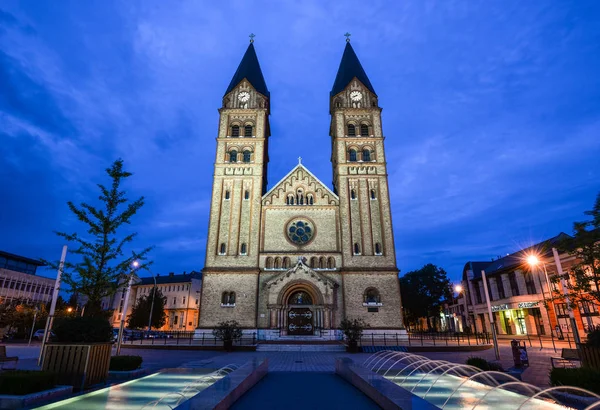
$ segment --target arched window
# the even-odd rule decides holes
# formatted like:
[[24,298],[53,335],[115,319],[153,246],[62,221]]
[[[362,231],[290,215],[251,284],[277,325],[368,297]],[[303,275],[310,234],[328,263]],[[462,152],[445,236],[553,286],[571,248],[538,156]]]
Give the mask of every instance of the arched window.
[[231,136],[234,137],[239,137],[240,135],[240,129],[239,125],[233,125],[231,128]]
[[250,193],[247,189],[244,193],[244,198],[245,200],[249,200],[250,194]]
[[382,255],[382,250],[381,245],[380,243],[376,243],[375,246],[375,254],[378,255]]
[[243,161],[244,163],[248,163],[251,162],[251,151],[247,150],[246,149],[243,153]]
[[348,124],[348,136],[356,136],[356,132],[355,125],[353,124]]
[[219,252],[220,255],[225,255],[226,251],[226,247],[225,243],[221,243],[220,245]]
[[307,194],[307,204],[309,205],[313,205],[314,203],[314,199],[312,195],[313,194],[309,194],[308,196]]
[[315,257],[311,257],[310,262],[310,267],[313,268],[317,268],[318,262],[317,258]]
[[283,268],[287,269],[290,268],[290,258],[288,257],[284,257],[283,260]]
[[286,200],[286,204],[289,205],[294,205],[294,196],[291,194],[287,196]]
[[335,258],[331,257],[329,257],[328,260],[328,269],[335,269]]
[[369,134],[369,130],[368,125],[363,123],[363,124],[360,125],[360,135],[363,136],[368,136]]
[[266,269],[273,269],[273,259],[272,257],[268,257],[267,256],[265,265]]
[[252,125],[245,125],[244,130],[244,137],[252,137],[253,135],[253,129]]
[[354,255],[360,255],[360,247],[358,243],[354,243]]
[[227,190],[225,192],[225,200],[229,200],[230,198],[230,192],[231,191]]
[[240,254],[242,255],[246,255],[247,253],[247,247],[246,243],[242,243],[240,249]]
[[363,150],[362,155],[362,160],[365,162],[370,162],[371,160],[371,154],[370,150],[366,148],[366,149]]
[[377,199],[376,196],[376,191],[373,189],[371,189],[370,192],[370,196],[371,200],[373,200]]
[[349,152],[349,161],[352,162],[356,162],[357,160],[357,151],[353,149],[350,149]]
[[304,203],[304,199],[303,192],[302,190],[298,190],[297,195],[297,204],[299,205],[303,205]]
[[322,269],[326,269],[327,267],[326,258],[324,257],[320,257],[319,262],[319,268]]
[[367,304],[379,304],[381,303],[381,299],[379,291],[375,288],[367,288],[364,293],[363,298],[363,302]]
[[221,301],[222,305],[230,306],[234,306],[236,301],[236,297],[235,292],[223,292]]
[[350,194],[351,200],[356,200],[356,192],[353,188],[351,191],[351,196]]
[[237,158],[238,152],[235,150],[233,150],[229,152],[229,162],[235,163],[236,161],[237,163]]
[[274,268],[277,269],[281,269],[281,259],[280,257],[276,257],[275,259]]

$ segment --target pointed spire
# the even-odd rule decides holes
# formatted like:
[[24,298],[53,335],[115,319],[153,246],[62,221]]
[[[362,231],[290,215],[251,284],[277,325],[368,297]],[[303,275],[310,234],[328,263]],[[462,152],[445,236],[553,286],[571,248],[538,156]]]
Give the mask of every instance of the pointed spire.
[[270,94],[267,88],[253,44],[254,42],[254,35],[250,34],[250,43],[227,89],[225,95],[232,91],[244,78],[247,79],[256,90],[258,92],[268,97]]
[[330,94],[332,97],[342,91],[352,80],[355,77],[374,94],[376,94],[359,60],[350,43],[349,33],[346,33],[346,44],[340,65],[336,77],[333,87]]

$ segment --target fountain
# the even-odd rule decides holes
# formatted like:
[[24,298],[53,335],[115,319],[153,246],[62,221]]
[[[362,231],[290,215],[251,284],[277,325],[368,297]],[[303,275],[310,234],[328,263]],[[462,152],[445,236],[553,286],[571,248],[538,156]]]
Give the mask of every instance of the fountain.
[[562,386],[543,389],[521,381],[510,375],[499,371],[483,371],[473,366],[454,363],[443,360],[432,360],[423,356],[404,352],[388,351],[381,351],[372,355],[364,361],[363,366],[378,374],[436,406],[445,409],[489,409],[502,410],[563,409],[567,408],[586,409],[600,409],[600,396],[581,388]]

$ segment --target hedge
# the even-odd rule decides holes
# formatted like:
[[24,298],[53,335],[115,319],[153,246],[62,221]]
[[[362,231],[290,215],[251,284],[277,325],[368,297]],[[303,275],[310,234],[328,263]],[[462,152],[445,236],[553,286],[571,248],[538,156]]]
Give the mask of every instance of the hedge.
[[78,317],[74,318],[63,318],[57,321],[53,328],[53,332],[55,333],[57,342],[66,343],[92,343],[111,342],[113,338],[113,330],[108,320],[102,317]]
[[143,360],[141,356],[137,356],[133,355],[129,356],[125,355],[126,356],[112,356],[111,359],[109,369],[111,371],[128,371],[138,369],[141,365]]
[[479,357],[469,357],[466,362],[467,365],[473,366],[478,368],[484,371],[504,371],[502,367],[499,363],[494,362],[490,362],[483,358]]
[[42,371],[17,370],[13,371],[7,371],[0,373],[0,394],[17,395],[24,395],[39,392],[53,388],[56,384],[56,376],[53,372]]
[[560,385],[579,387],[588,390],[597,394],[600,394],[600,370],[584,367],[579,368],[553,368],[550,373],[550,382],[552,386],[562,386]]

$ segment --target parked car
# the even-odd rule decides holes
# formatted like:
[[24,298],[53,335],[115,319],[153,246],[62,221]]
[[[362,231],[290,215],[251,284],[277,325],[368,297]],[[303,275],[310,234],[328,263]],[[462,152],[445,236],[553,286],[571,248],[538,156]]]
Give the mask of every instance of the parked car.
[[[32,337],[34,341],[35,340],[42,340],[44,336],[44,329],[40,329],[36,330]],[[51,339],[55,337],[55,336],[54,332],[50,331],[50,337]]]

